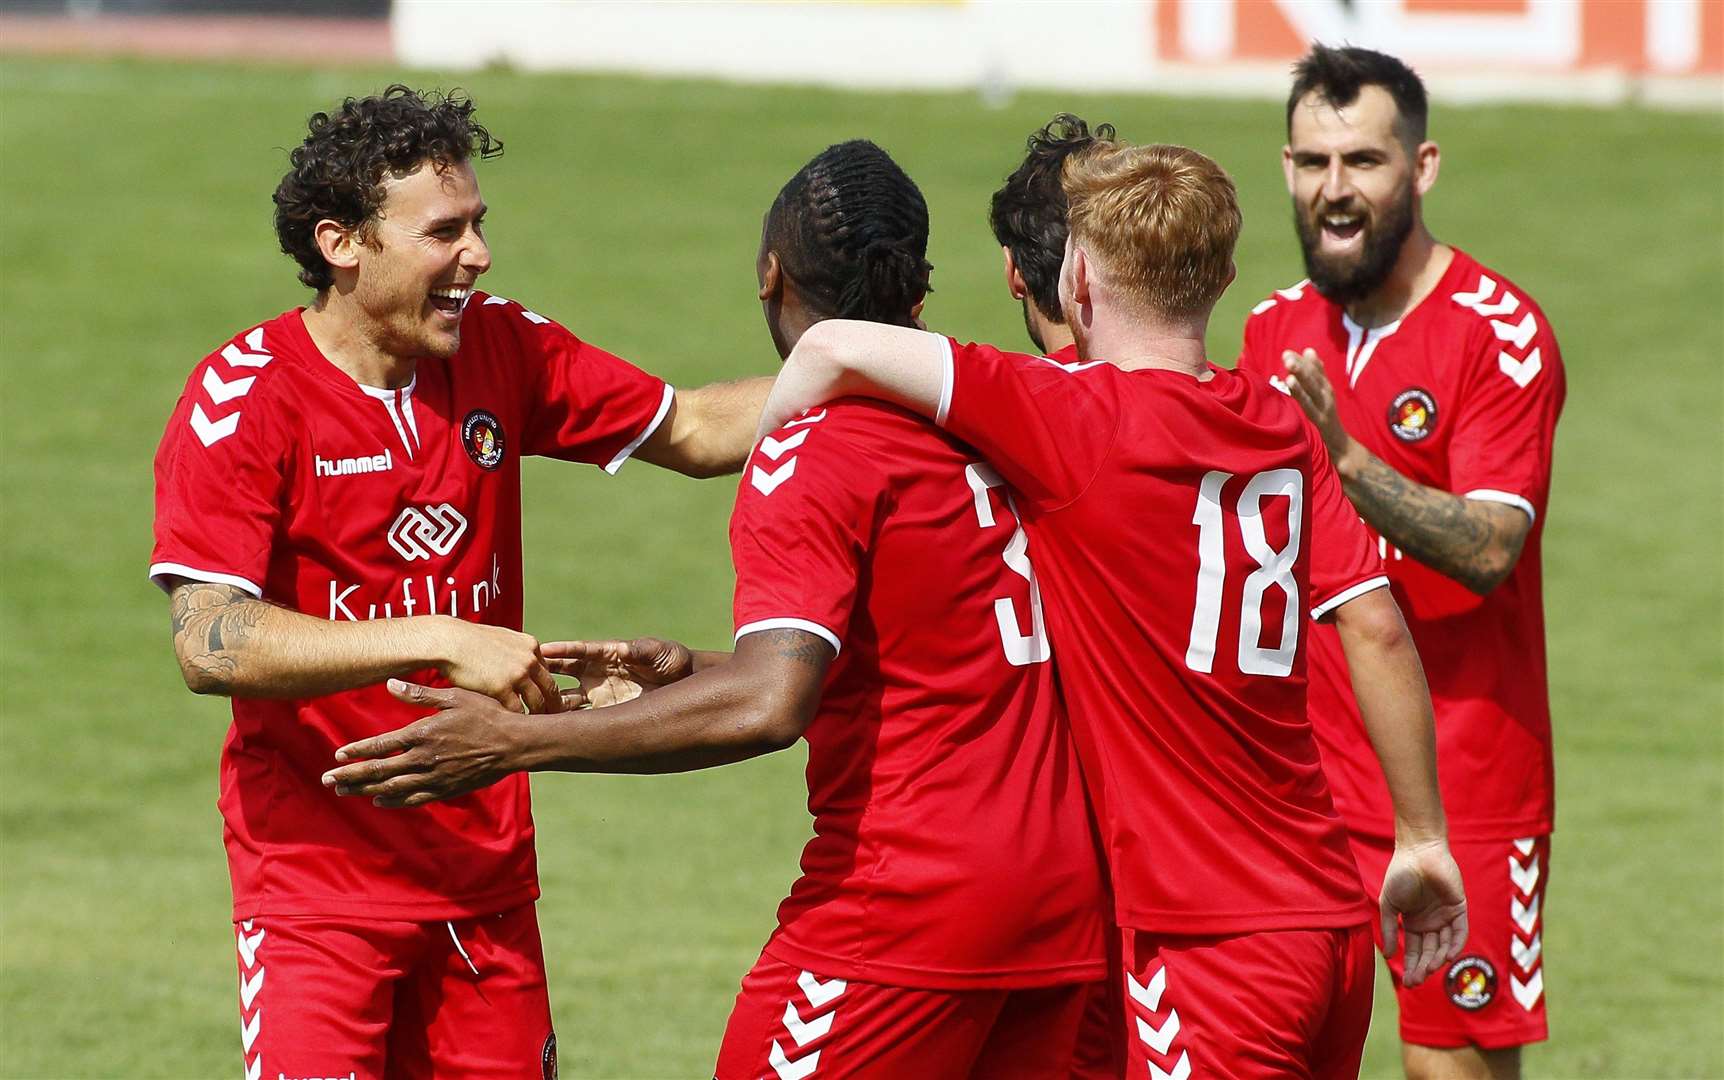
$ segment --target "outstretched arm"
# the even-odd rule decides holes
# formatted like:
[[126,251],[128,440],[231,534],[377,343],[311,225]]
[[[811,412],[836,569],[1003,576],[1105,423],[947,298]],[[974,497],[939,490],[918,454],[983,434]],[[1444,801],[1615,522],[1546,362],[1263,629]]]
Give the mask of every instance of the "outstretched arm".
[[805,332],[786,361],[761,414],[757,437],[773,431],[803,412],[838,397],[858,395],[882,399],[939,422],[948,391],[945,341],[940,335],[921,330],[853,320],[830,320],[818,323]]
[[1490,593],[1513,571],[1533,522],[1527,512],[1513,505],[1468,498],[1413,481],[1374,455],[1348,433],[1338,418],[1333,390],[1320,360],[1311,349],[1301,354],[1286,351],[1287,385],[1291,395],[1320,431],[1348,497],[1365,520],[1405,553],[1450,577],[1481,596]]
[[715,383],[692,390],[677,390],[668,416],[634,455],[658,466],[699,478],[737,473],[742,467],[755,443],[755,428],[773,379],[766,376],[736,381]]
[[539,656],[537,642],[527,635],[438,615],[354,622],[326,620],[270,604],[232,585],[172,579],[169,583],[175,653],[188,688],[199,694],[280,699],[316,696],[378,683],[392,676],[435,667],[454,682],[520,709],[522,701],[536,712],[560,707],[555,681]]
[[1399,609],[1388,589],[1379,587],[1338,606],[1334,618],[1349,667],[1360,714],[1387,781],[1395,812],[1396,846],[1379,899],[1386,954],[1394,954],[1397,917],[1406,936],[1405,984],[1412,987],[1459,954],[1467,933],[1466,903],[1459,870],[1448,849],[1446,821],[1439,791],[1432,706],[1422,666]]
[[380,806],[412,806],[469,792],[518,771],[661,773],[707,768],[762,755],[794,744],[814,715],[834,649],[818,635],[798,630],[767,630],[744,635],[732,659],[630,701],[607,708],[530,718],[510,713],[478,695],[392,683],[391,690],[404,701],[439,708],[439,712],[396,731],[341,747],[337,762],[355,762],[331,770],[322,780],[342,795],[371,797]]

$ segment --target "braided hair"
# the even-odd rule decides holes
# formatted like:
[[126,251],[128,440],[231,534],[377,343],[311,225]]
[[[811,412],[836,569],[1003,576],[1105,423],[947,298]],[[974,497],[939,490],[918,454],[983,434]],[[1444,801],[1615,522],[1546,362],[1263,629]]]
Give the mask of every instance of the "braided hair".
[[816,309],[829,316],[908,326],[914,325],[913,310],[928,292],[932,265],[925,259],[930,221],[922,192],[884,150],[868,140],[854,140],[829,147],[804,166],[779,192],[768,215],[767,246],[778,253],[783,270]]

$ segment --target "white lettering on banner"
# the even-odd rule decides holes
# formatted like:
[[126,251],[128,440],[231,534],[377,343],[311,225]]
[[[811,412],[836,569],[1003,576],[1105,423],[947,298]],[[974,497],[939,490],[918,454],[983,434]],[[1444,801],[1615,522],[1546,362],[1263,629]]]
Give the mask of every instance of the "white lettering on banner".
[[327,618],[331,621],[364,621],[383,618],[408,617],[418,614],[439,614],[462,618],[474,618],[502,596],[500,560],[493,553],[490,577],[470,584],[458,583],[454,577],[444,575],[439,582],[435,575],[422,575],[399,579],[398,586],[392,586],[383,594],[392,598],[377,602],[361,592],[363,585],[329,581]]

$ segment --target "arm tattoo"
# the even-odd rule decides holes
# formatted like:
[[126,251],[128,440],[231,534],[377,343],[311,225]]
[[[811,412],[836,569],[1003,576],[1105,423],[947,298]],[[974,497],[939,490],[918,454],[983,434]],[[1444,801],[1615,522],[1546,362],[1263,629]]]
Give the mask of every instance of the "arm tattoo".
[[1498,528],[1502,509],[1524,518],[1518,509],[1480,503],[1412,481],[1372,454],[1354,474],[1343,479],[1344,490],[1364,519],[1400,550],[1482,595],[1491,591],[1513,569],[1525,531]]
[[229,685],[238,667],[236,652],[244,647],[268,612],[268,605],[235,586],[193,582],[176,587],[172,595],[171,615],[176,651],[190,683],[199,688],[220,689]]
[[822,666],[833,658],[829,644],[815,635],[800,630],[785,629],[760,632],[762,643],[771,647],[778,656],[812,667]]

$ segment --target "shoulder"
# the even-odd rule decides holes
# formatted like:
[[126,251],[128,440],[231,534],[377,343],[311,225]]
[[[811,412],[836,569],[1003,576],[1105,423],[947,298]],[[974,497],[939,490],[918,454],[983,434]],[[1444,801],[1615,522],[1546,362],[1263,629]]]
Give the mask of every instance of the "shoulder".
[[278,428],[283,413],[297,413],[293,374],[304,363],[303,348],[292,324],[298,317],[294,310],[238,333],[199,360],[188,377],[181,406],[188,426],[207,447],[237,432],[243,422],[252,427]]
[[1332,306],[1310,283],[1307,278],[1292,285],[1278,289],[1252,307],[1246,322],[1247,328],[1262,328],[1280,324],[1292,319],[1319,317],[1329,312]]
[[1444,325],[1453,327],[1456,335],[1463,337],[1478,362],[1500,369],[1523,384],[1544,368],[1560,366],[1560,355],[1553,330],[1540,306],[1520,287],[1503,274],[1477,262],[1460,249],[1455,249],[1456,267],[1447,275],[1439,293],[1433,297]]

